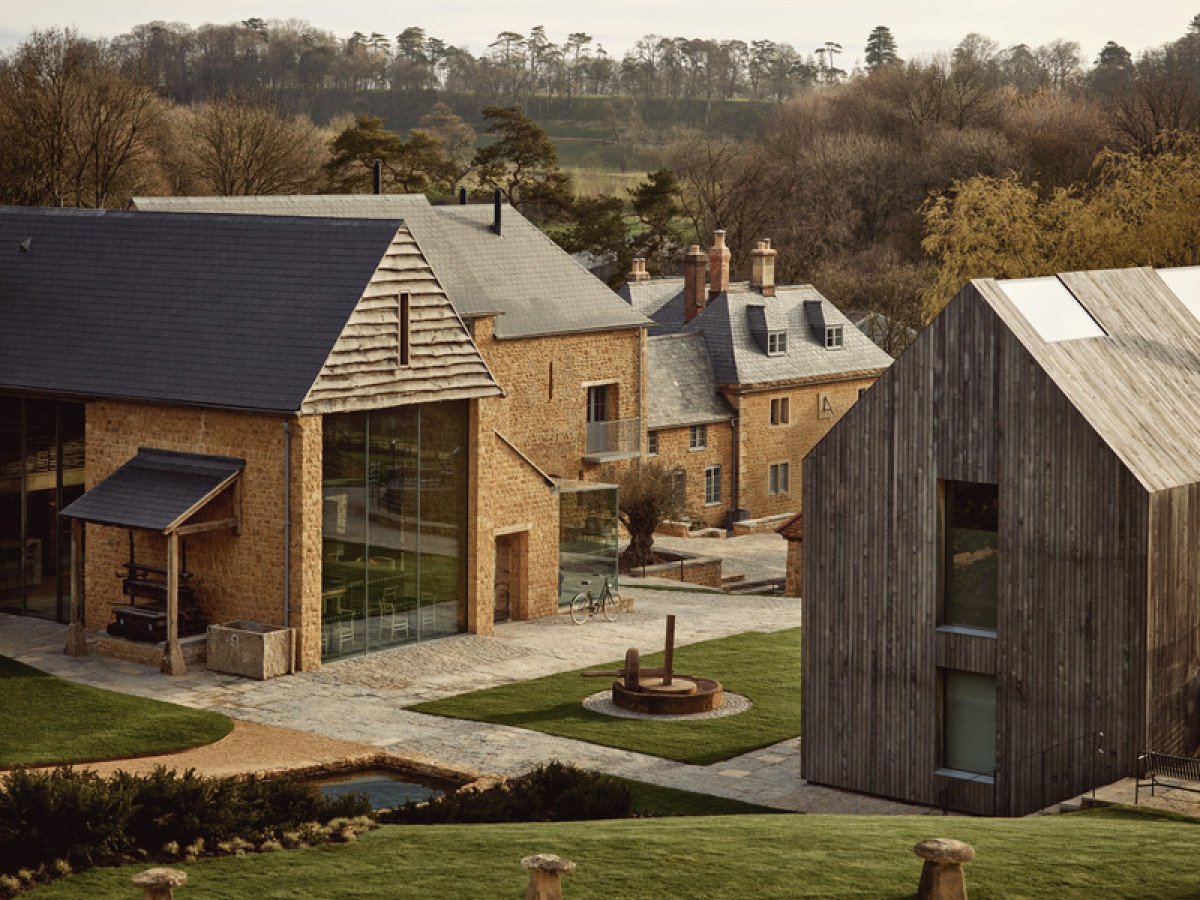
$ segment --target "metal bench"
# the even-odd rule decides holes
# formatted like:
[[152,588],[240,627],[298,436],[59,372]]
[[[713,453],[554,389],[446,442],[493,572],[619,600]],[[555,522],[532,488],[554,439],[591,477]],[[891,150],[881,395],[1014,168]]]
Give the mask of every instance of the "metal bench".
[[1138,758],[1138,766],[1135,790],[1135,805],[1138,801],[1142,787],[1149,787],[1151,796],[1154,796],[1156,788],[1179,789],[1200,793],[1200,759],[1178,757],[1152,752],[1142,752]]

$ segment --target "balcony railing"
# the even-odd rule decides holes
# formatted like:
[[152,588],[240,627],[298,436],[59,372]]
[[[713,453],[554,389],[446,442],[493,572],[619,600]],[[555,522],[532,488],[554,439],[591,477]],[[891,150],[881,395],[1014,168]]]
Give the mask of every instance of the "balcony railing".
[[585,460],[599,462],[639,455],[641,428],[639,416],[631,418],[587,423],[586,428],[586,441]]

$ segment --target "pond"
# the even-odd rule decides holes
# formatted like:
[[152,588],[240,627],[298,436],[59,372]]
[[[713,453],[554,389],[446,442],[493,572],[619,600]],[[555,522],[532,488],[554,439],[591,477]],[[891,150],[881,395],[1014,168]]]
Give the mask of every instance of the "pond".
[[353,793],[366,793],[374,810],[397,808],[409,801],[421,802],[443,794],[443,790],[414,781],[394,772],[385,770],[369,770],[352,772],[317,779],[316,783],[323,794],[330,798]]

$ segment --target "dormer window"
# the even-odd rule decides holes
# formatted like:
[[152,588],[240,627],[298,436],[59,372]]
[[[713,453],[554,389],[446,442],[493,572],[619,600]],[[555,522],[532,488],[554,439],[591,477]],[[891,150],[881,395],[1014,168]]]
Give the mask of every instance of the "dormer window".
[[767,355],[774,356],[784,355],[787,350],[787,333],[782,331],[768,333],[767,340]]
[[843,349],[844,345],[843,325],[827,325],[825,329],[825,340],[824,345],[827,350]]

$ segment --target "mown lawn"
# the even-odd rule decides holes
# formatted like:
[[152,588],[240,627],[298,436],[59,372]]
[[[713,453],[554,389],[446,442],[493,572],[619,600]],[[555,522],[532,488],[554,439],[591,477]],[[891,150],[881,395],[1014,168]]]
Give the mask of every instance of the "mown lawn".
[[[922,865],[911,849],[919,840],[937,836],[957,837],[974,845],[978,858],[964,867],[971,900],[1059,900],[1063,898],[1129,898],[1171,900],[1200,896],[1200,831],[1196,821],[1126,809],[1012,820],[926,817],[751,816],[545,824],[453,826],[386,826],[350,845],[217,859],[177,865],[190,874],[188,884],[177,893],[192,900],[288,900],[298,897],[404,900],[433,897],[520,900],[529,880],[518,861],[539,851],[556,853],[577,862],[578,870],[564,879],[564,895],[572,900],[713,900],[752,896],[759,900],[803,898],[875,898],[908,900],[914,896]],[[148,864],[94,870],[30,892],[38,900],[123,900],[133,895],[128,879]]]
[[[725,689],[751,698],[754,708],[740,714],[715,719],[663,721],[617,718],[594,713],[581,707],[583,698],[610,685],[610,679],[580,677],[579,670],[424,703],[411,707],[417,712],[510,725],[704,766],[797,736],[800,728],[800,629],[769,633],[752,632],[676,648],[674,671],[721,680]],[[662,653],[643,656],[643,667],[661,666]],[[624,661],[614,661],[594,669],[620,668]]]
[[232,731],[232,720],[219,714],[72,683],[6,657],[0,657],[0,768],[94,761],[169,752],[214,742]]

